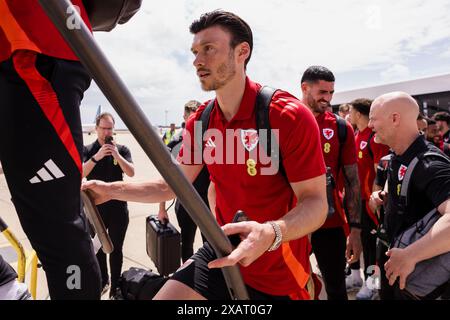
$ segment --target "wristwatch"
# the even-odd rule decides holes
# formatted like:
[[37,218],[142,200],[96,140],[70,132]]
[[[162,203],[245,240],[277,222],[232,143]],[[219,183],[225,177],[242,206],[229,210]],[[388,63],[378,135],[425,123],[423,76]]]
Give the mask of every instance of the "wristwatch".
[[90,159],[90,160],[96,164],[98,163],[97,159],[96,161],[93,155]]
[[269,221],[265,223],[267,223],[271,225],[274,230],[275,233],[275,237],[274,241],[267,251],[269,251],[267,252],[273,251],[279,248],[282,242],[282,235],[280,226],[275,222],[273,221]]

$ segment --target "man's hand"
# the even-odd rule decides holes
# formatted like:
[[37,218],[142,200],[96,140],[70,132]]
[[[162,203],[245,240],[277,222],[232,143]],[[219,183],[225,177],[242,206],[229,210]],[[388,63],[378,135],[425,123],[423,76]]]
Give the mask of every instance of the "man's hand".
[[399,283],[400,289],[404,289],[406,284],[406,280],[409,274],[413,272],[415,268],[416,262],[412,259],[412,255],[408,253],[406,249],[394,248],[387,251],[386,255],[390,257],[388,261],[385,264],[385,268],[386,276],[389,281],[389,285],[393,285],[398,277],[399,279]]
[[109,144],[103,144],[103,145],[98,151],[95,155],[94,157],[96,161],[100,161],[101,160],[106,156],[112,155],[112,149],[116,148],[116,149],[118,148]]
[[275,233],[272,226],[270,224],[260,223],[253,221],[247,221],[243,222],[225,224],[222,228],[226,235],[239,234],[241,239],[240,244],[227,256],[211,261],[208,265],[209,268],[220,268],[234,265],[238,263],[245,267],[248,266],[268,250],[268,249],[272,244],[275,238]]
[[99,180],[89,180],[91,181],[84,182],[82,183],[81,190],[90,190],[94,201],[96,205],[101,204],[108,201],[112,199],[110,195],[111,183],[107,183]]
[[362,251],[361,236],[361,230],[357,228],[352,228],[349,235],[347,239],[346,252],[347,263],[351,264],[359,260]]
[[167,210],[163,209],[160,208],[158,212],[158,215],[157,216],[159,221],[162,222],[166,221],[169,222],[169,218]]
[[116,159],[118,159],[119,155],[119,152],[117,147],[115,141],[111,141],[112,144],[104,144],[108,146],[107,148],[107,152],[109,152],[109,155],[113,156]]
[[369,208],[374,212],[376,212],[378,207],[379,207],[384,204],[384,200],[383,200],[386,195],[386,193],[387,192],[379,190],[381,191],[376,191],[371,194],[369,201]]

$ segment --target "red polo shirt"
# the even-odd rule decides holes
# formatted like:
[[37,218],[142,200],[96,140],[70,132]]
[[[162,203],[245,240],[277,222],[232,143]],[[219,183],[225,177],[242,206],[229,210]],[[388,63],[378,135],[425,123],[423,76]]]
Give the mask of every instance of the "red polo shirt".
[[[22,49],[33,51],[57,58],[72,60],[79,60],[68,46],[56,28],[45,14],[37,0],[0,0],[0,62],[8,59],[14,51]],[[86,12],[81,0],[72,0],[72,3],[80,8],[81,16],[90,29],[90,26]]]
[[[340,163],[339,160],[339,152],[340,144],[338,134],[337,123],[336,118],[332,112],[326,112],[315,117],[319,126],[321,140],[321,144],[326,166],[330,167],[333,175],[337,184],[339,184],[339,175],[342,174],[341,170],[343,166],[352,165],[357,164],[355,149],[354,131],[350,124],[346,121],[347,133],[345,142],[342,146]],[[322,228],[330,228],[344,226],[347,222],[346,216],[343,207],[343,199],[342,194],[339,190],[339,186],[335,187],[334,199],[336,212],[331,217],[327,219]]]
[[[216,103],[210,115],[209,129],[215,129],[205,145],[203,154],[212,180],[216,188],[216,218],[220,225],[230,223],[238,210],[243,210],[250,219],[260,223],[281,218],[296,205],[296,197],[288,182],[298,182],[316,177],[326,173],[320,145],[318,126],[311,112],[293,96],[283,91],[276,91],[270,106],[270,124],[272,129],[278,129],[280,151],[286,176],[279,172],[271,175],[263,175],[261,171],[269,166],[263,157],[254,156],[258,153],[266,154],[252,132],[256,128],[255,113],[255,101],[257,93],[261,86],[247,79],[245,90],[238,112],[230,121],[226,121],[222,112]],[[306,236],[282,245],[278,250],[265,253],[248,267],[240,267],[245,283],[258,290],[274,295],[293,295],[303,291],[309,275],[309,244]],[[180,163],[190,164],[193,159],[188,152],[196,149],[193,139],[194,133],[194,121],[198,120],[206,105],[206,103],[187,121],[186,128],[190,136],[185,136],[179,158]],[[215,155],[216,163],[210,163],[209,154]],[[249,168],[248,159],[253,159],[254,165],[250,162],[256,171]],[[221,140],[220,136],[226,134],[227,138]],[[236,154],[243,155],[241,160]],[[229,154],[234,150],[234,156]]]
[[361,193],[361,199],[366,202],[366,209],[370,217],[378,224],[376,217],[368,206],[368,201],[372,192],[374,180],[376,175],[375,167],[379,162],[381,158],[389,153],[389,147],[385,145],[377,143],[374,140],[375,136],[373,134],[370,141],[370,148],[374,157],[372,157],[369,151],[368,142],[369,138],[372,133],[372,129],[366,127],[363,131],[357,132],[355,137],[357,158],[359,179],[360,179]]

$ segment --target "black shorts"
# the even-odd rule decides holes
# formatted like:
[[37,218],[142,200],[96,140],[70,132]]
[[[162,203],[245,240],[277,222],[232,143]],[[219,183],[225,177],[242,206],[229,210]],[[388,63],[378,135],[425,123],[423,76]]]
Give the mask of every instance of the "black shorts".
[[[231,298],[221,269],[217,268],[209,269],[207,264],[218,257],[209,243],[205,242],[203,246],[189,259],[187,263],[188,265],[178,270],[171,278],[172,280],[176,280],[186,285],[194,290],[208,300],[230,300]],[[289,296],[275,296],[264,293],[246,285],[250,300],[290,300]]]

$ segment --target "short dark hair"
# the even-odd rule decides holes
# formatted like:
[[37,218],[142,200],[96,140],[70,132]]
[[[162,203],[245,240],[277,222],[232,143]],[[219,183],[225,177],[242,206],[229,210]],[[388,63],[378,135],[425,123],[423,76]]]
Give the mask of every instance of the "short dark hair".
[[189,29],[192,34],[196,34],[205,29],[215,26],[220,26],[231,34],[230,48],[234,48],[241,43],[246,42],[250,45],[250,53],[245,62],[245,68],[250,60],[253,48],[253,38],[250,26],[241,18],[233,13],[221,10],[214,10],[214,11],[202,14],[198,20],[196,20],[191,24]]
[[327,68],[322,66],[309,66],[304,72],[301,79],[301,83],[306,82],[317,82],[321,80],[329,82],[334,82],[335,80],[334,74]]
[[362,114],[362,115],[369,116],[371,104],[372,104],[372,100],[364,98],[358,98],[360,99],[356,99],[351,102],[350,103],[354,109]]
[[109,117],[112,119],[113,123],[114,124],[115,124],[115,120],[112,114],[107,112],[104,112],[102,113],[96,117],[96,126],[99,126],[100,120],[104,118]]
[[433,119],[436,121],[445,121],[449,126],[450,124],[450,114],[448,112],[442,111],[443,112],[438,112],[433,115]]

